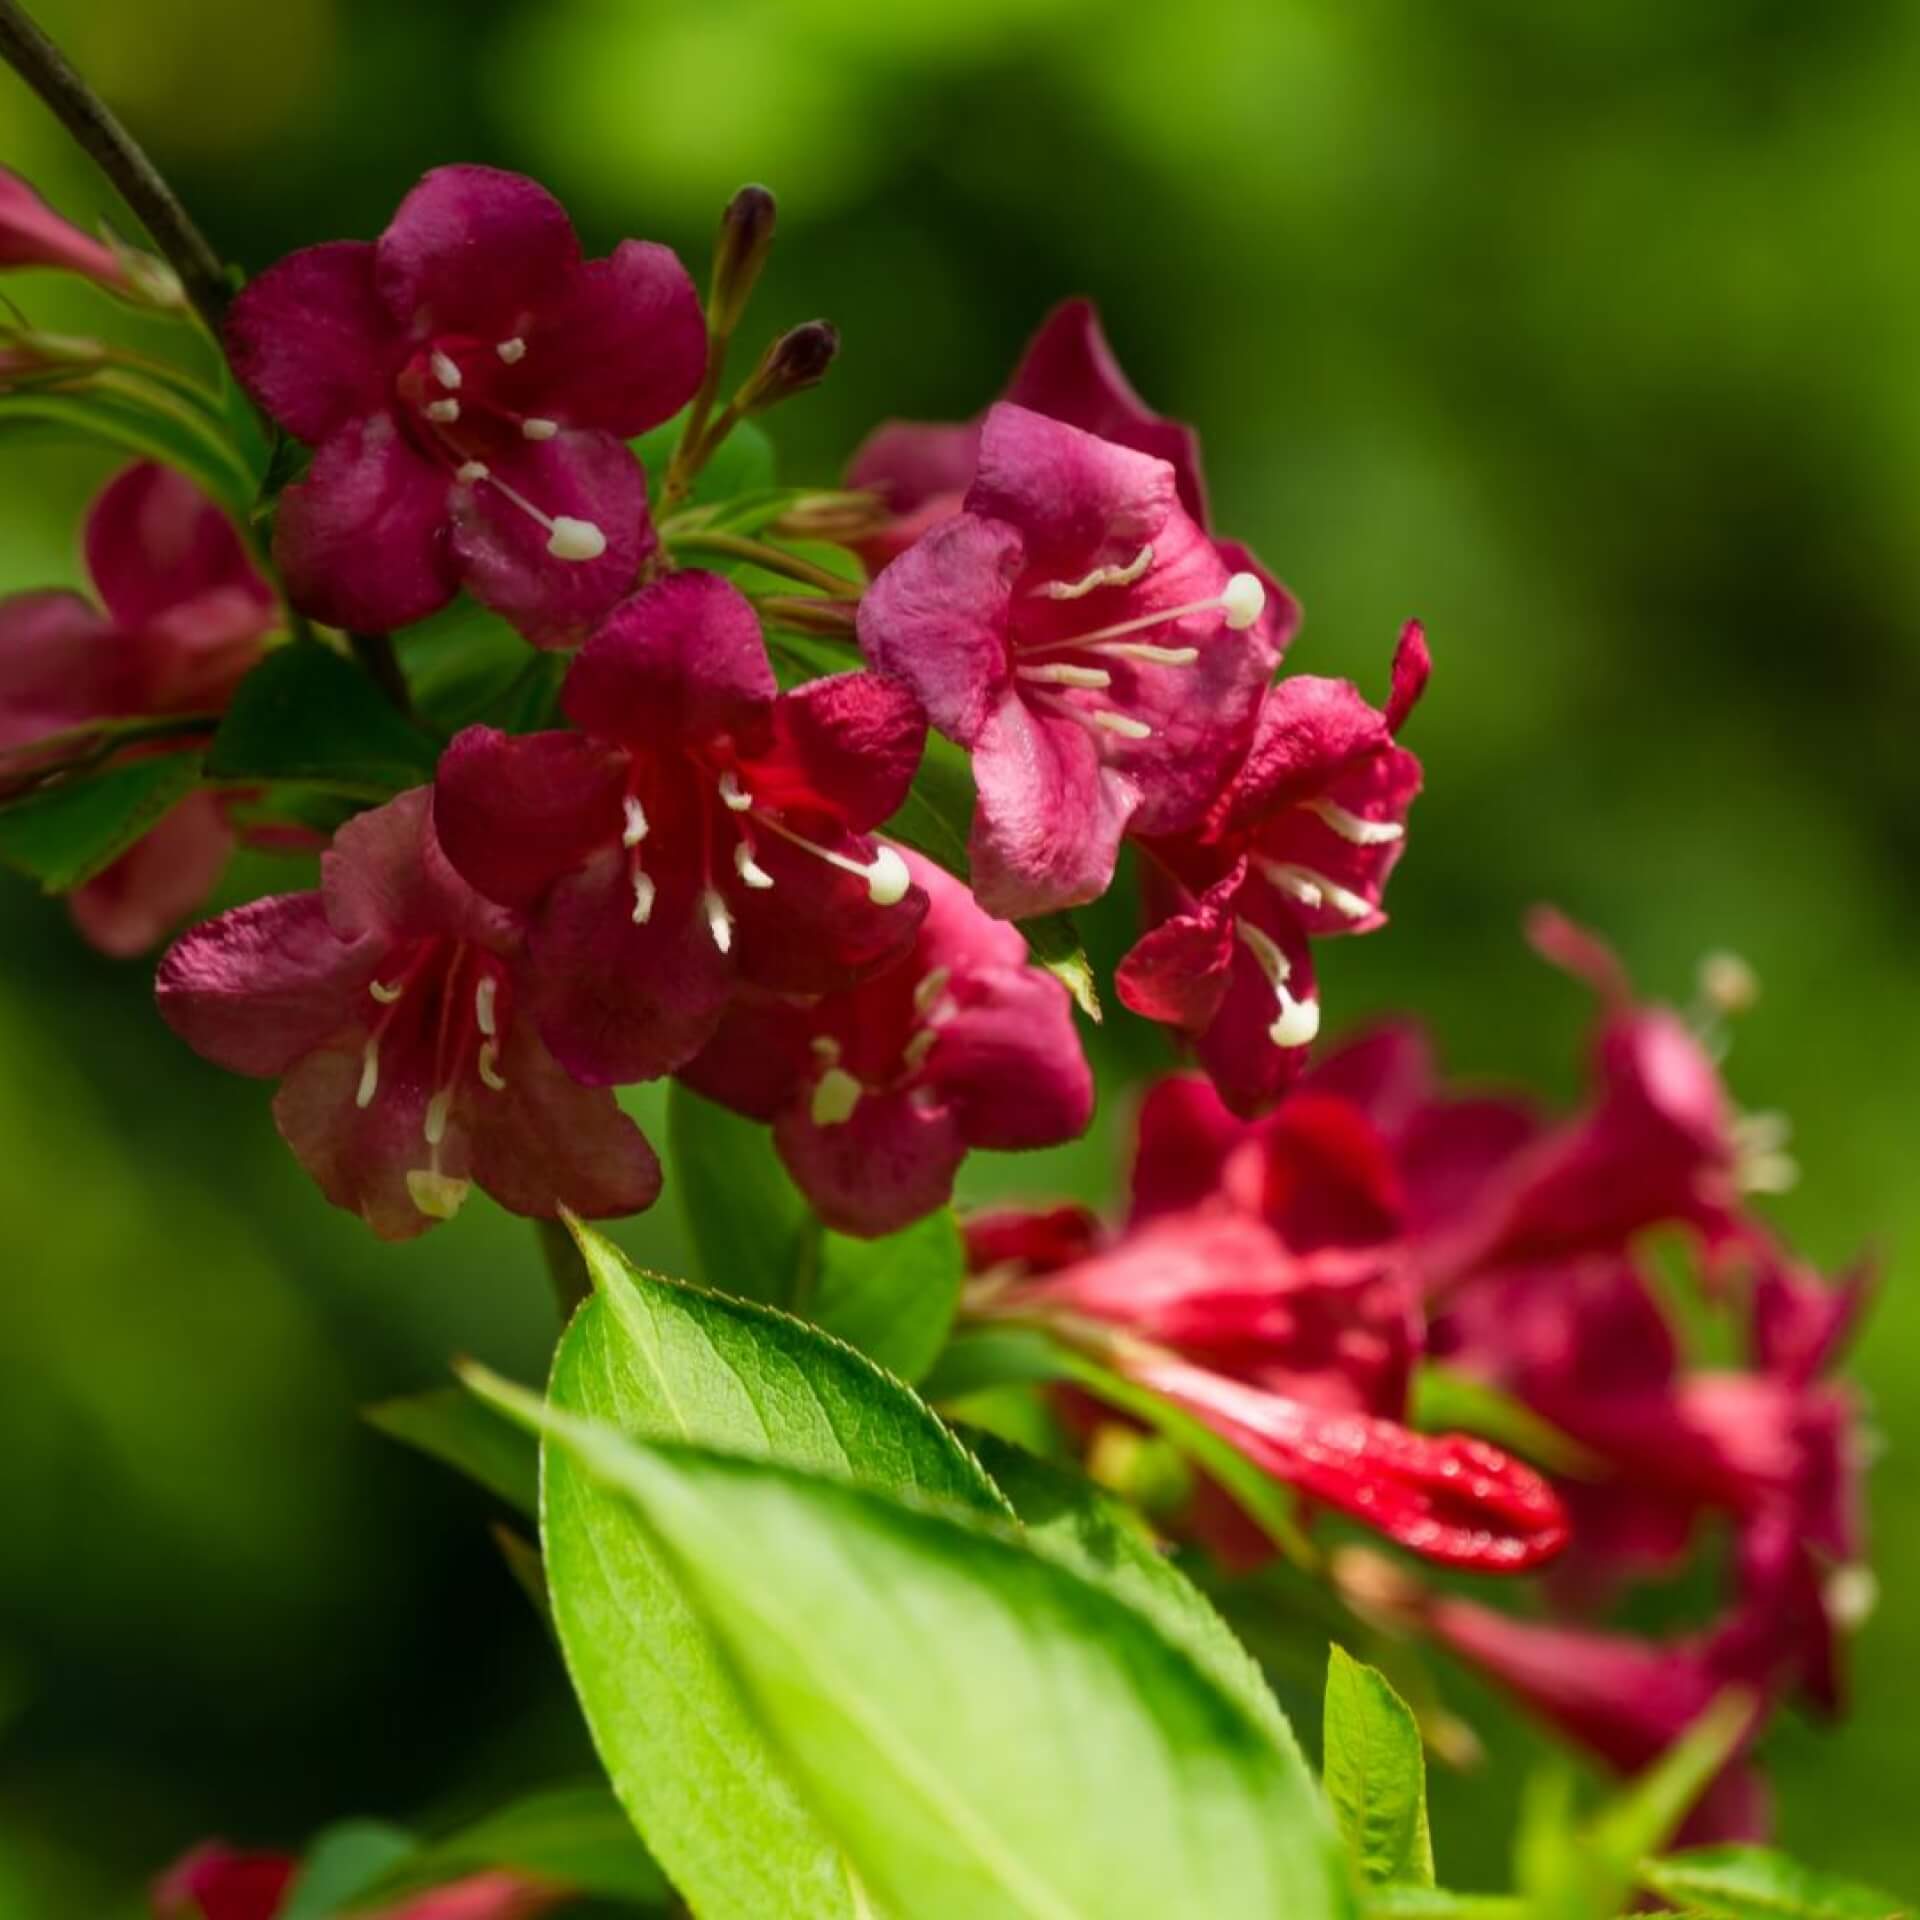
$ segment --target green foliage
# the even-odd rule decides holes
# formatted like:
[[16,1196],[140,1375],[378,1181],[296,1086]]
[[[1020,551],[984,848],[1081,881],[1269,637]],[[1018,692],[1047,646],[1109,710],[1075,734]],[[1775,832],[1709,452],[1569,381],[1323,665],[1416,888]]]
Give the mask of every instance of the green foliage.
[[1677,1908],[1726,1920],[1892,1920],[1911,1911],[1911,1904],[1855,1883],[1808,1868],[1776,1851],[1758,1847],[1730,1845],[1689,1851],[1643,1863],[1638,1874],[1642,1886]]
[[86,882],[125,852],[197,784],[201,765],[198,754],[176,753],[135,760],[97,774],[65,778],[0,809],[0,859],[36,878],[47,892],[64,893]]
[[[687,504],[695,507],[732,501],[739,496],[760,494],[773,487],[775,476],[775,456],[772,444],[758,424],[749,420],[738,423],[704,466],[689,495]],[[660,488],[688,416],[684,411],[630,443],[645,469],[654,506],[658,509]]]
[[676,1191],[698,1255],[701,1277],[714,1289],[736,1297],[781,1304],[792,1301],[809,1258],[817,1223],[778,1159],[768,1128],[695,1095],[676,1082],[668,1095],[669,1158]]
[[1426,1804],[1424,1751],[1413,1714],[1378,1670],[1355,1660],[1336,1644],[1331,1648],[1326,1687],[1323,1741],[1324,1783],[1351,1860],[1361,1880],[1371,1885],[1401,1883],[1430,1887],[1434,1884],[1434,1858]]
[[414,1851],[416,1842],[405,1830],[380,1821],[358,1820],[340,1823],[317,1836],[306,1851],[285,1904],[277,1920],[337,1920]]
[[457,1388],[449,1387],[394,1398],[363,1408],[363,1418],[378,1430],[459,1471],[522,1513],[532,1515],[537,1508],[538,1454],[524,1432]]
[[1427,1363],[1416,1369],[1412,1385],[1412,1424],[1427,1432],[1463,1431],[1478,1435],[1550,1471],[1574,1477],[1591,1476],[1596,1470],[1596,1460],[1585,1448],[1509,1394],[1446,1365]]
[[868,1241],[823,1230],[815,1243],[812,1280],[803,1304],[808,1318],[859,1349],[903,1379],[914,1382],[926,1374],[940,1354],[952,1324],[964,1276],[964,1249],[952,1212],[944,1208],[900,1232]]

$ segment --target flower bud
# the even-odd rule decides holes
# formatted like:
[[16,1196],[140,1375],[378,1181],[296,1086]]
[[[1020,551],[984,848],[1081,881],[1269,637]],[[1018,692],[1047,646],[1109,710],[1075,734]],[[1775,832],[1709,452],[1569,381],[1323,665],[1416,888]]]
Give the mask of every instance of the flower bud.
[[821,382],[837,354],[840,340],[836,329],[829,323],[819,319],[789,329],[770,345],[735,403],[743,415],[761,412]]
[[163,261],[124,245],[95,238],[62,217],[21,176],[0,167],[0,268],[46,268],[78,274],[118,295],[161,307],[177,307],[184,302],[177,278]]
[[869,492],[825,490],[795,499],[769,527],[768,532],[793,538],[824,540],[848,545],[877,531],[890,517],[881,495]]
[[763,186],[749,185],[739,189],[724,211],[717,238],[708,308],[709,328],[714,336],[723,340],[733,334],[770,251],[776,224],[776,203],[773,195]]

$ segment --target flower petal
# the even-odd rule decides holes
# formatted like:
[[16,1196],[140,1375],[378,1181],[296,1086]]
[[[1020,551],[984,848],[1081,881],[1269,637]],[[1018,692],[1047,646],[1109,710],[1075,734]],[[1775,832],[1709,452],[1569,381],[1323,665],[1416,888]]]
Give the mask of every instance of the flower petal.
[[[1197,1206],[1217,1194],[1227,1157],[1252,1132],[1251,1125],[1230,1114],[1209,1082],[1195,1074],[1164,1077],[1149,1087],[1140,1109],[1132,1174],[1130,1222],[1137,1223]],[[1122,988],[1123,1003],[1133,1006]]]
[[1244,879],[1244,866],[1238,865],[1190,904],[1187,911],[1173,914],[1142,936],[1115,969],[1115,986],[1122,1003],[1138,1014],[1196,1037],[1217,1017],[1228,993],[1236,949],[1232,905]]
[[621,803],[628,763],[625,754],[577,734],[554,731],[515,737],[478,725],[460,733],[441,756],[432,793],[435,832],[447,857],[468,882],[490,899],[518,908],[532,907],[558,875],[576,868],[621,831]]
[[1098,899],[1111,883],[1121,838],[1140,801],[1139,789],[1125,775],[1103,765],[1095,743],[1077,722],[1035,714],[1016,694],[1008,693],[991,711],[975,745],[974,762],[978,801],[969,844],[976,897],[985,910],[1001,918],[1020,918]]
[[564,208],[547,190],[524,176],[489,167],[462,164],[434,168],[408,193],[374,249],[376,283],[394,323],[413,340],[446,333],[468,334],[490,342],[520,335],[524,319],[551,306],[581,266],[580,245]]
[[947,424],[889,420],[873,430],[856,450],[845,474],[848,487],[877,493],[892,514],[910,514],[936,500],[948,499],[954,511],[972,479],[978,457],[979,429],[977,423]]
[[647,587],[617,608],[582,650],[568,674],[560,700],[567,717],[589,735],[667,751],[707,743],[723,733],[757,739],[778,689],[758,620],[745,596],[715,574],[683,571]]
[[732,1004],[711,1040],[676,1076],[703,1097],[769,1125],[815,1076],[817,1065],[811,1045],[815,1027],[810,1007],[770,996],[741,997]]
[[135,632],[170,611],[206,595],[229,591],[253,602],[262,623],[273,609],[273,597],[231,521],[185,475],[145,460],[126,468],[98,495],[87,516],[84,539],[88,569],[110,616],[124,629]]
[[127,290],[127,273],[111,249],[58,214],[19,174],[0,166],[0,268],[45,267],[76,273],[118,292]]
[[539,413],[578,427],[598,428],[627,440],[668,419],[690,400],[707,366],[707,332],[700,299],[685,268],[670,247],[628,239],[607,259],[588,262],[571,278],[564,297],[541,308],[528,335],[528,352],[521,364],[526,386],[539,394]]
[[274,551],[291,602],[311,618],[350,630],[385,631],[419,621],[454,597],[459,577],[449,541],[449,478],[407,440],[389,413],[369,413],[346,424],[321,444],[306,478],[282,493],[275,526]]
[[904,1093],[864,1094],[848,1118],[831,1126],[816,1125],[805,1106],[789,1106],[775,1123],[774,1138],[784,1164],[823,1221],[834,1230],[867,1238],[896,1232],[946,1203],[965,1150],[955,1118],[944,1109],[925,1110]]
[[1012,586],[1024,563],[1019,532],[1005,523],[963,513],[939,525],[884,569],[862,600],[857,617],[860,645],[872,666],[911,687],[934,726],[962,745],[974,746],[1010,678],[1008,624]]
[[274,1920],[298,1871],[298,1862],[291,1854],[243,1853],[215,1841],[198,1846],[174,1864],[153,1886],[152,1899],[156,1920]]
[[1081,1136],[1091,1121],[1094,1097],[1093,1079],[1075,1028],[1070,997],[1060,981],[1031,967],[1015,967],[955,979],[957,1010],[935,1028],[937,1037],[926,1063],[925,1080],[952,1111],[967,1146],[996,1150],[1018,1150],[1058,1145]]
[[[1270,1108],[1305,1068],[1317,1019],[1317,995],[1308,941],[1285,913],[1268,906],[1263,889],[1243,888],[1236,904],[1236,920],[1267,936],[1286,968],[1284,1003],[1258,952],[1236,924],[1228,987],[1217,1014],[1198,1039],[1196,1053],[1230,1110],[1251,1118]],[[1304,1022],[1288,1014],[1289,1007],[1314,1006],[1315,1017]],[[1300,1039],[1288,1039],[1289,1031],[1301,1032]]]
[[233,846],[233,835],[224,820],[215,794],[201,789],[184,798],[126,853],[68,897],[75,926],[92,947],[113,957],[128,958],[150,950],[205,900],[217,882]]
[[803,808],[829,812],[860,833],[878,827],[900,807],[921,761],[927,718],[911,692],[900,683],[871,672],[850,672],[815,680],[776,699],[771,710],[772,741],[746,764],[755,803],[776,809]]
[[481,897],[448,861],[433,832],[431,789],[424,786],[406,791],[381,807],[358,814],[339,829],[321,863],[322,890],[330,922],[343,937],[373,936],[383,945],[446,934],[470,940],[496,952],[509,952],[518,944],[519,922],[510,911]]
[[405,352],[375,287],[373,245],[340,240],[291,253],[250,282],[235,299],[225,326],[225,345],[237,379],[261,408],[296,438],[317,446],[356,419],[383,409]]
[[67,590],[30,591],[0,599],[0,751],[10,751],[90,720],[144,711],[144,688],[135,651],[84,598]]

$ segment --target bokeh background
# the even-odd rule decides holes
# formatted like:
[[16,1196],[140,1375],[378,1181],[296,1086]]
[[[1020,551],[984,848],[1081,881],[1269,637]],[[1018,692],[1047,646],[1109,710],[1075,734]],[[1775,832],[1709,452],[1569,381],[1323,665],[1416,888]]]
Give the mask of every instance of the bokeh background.
[[[1830,1264],[1877,1243],[1891,1259],[1859,1365],[1886,1445],[1874,1482],[1882,1604],[1858,1642],[1855,1716],[1838,1736],[1788,1726],[1771,1744],[1788,1842],[1829,1865],[1912,1885],[1920,1768],[1920,1182],[1914,1179],[1920,722],[1920,11],[1891,0],[1473,0],[901,1],[663,0],[45,0],[43,17],[153,148],[224,253],[255,269],[296,244],[375,232],[421,170],[460,157],[531,170],[563,194],[596,247],[636,232],[702,257],[716,210],[743,178],[775,186],[784,224],[753,326],[828,314],[846,341],[830,383],[774,422],[786,475],[828,477],[880,416],[961,417],[985,401],[1052,300],[1088,291],[1147,397],[1204,427],[1219,516],[1296,587],[1308,612],[1293,664],[1381,691],[1398,621],[1428,621],[1438,672],[1411,737],[1430,769],[1388,931],[1325,956],[1334,1025],[1395,1005],[1427,1014],[1457,1068],[1571,1089],[1585,1007],[1517,938],[1523,906],[1546,897],[1609,929],[1647,985],[1683,997],[1704,949],[1743,952],[1766,985],[1729,1064],[1744,1102],[1790,1111],[1806,1176],[1775,1216]],[[586,1763],[558,1670],[485,1536],[486,1504],[358,1425],[357,1404],[436,1379],[455,1348],[534,1377],[552,1332],[533,1236],[480,1201],[421,1244],[383,1249],[319,1200],[272,1134],[264,1089],[203,1068],[150,1015],[146,970],[93,957],[23,882],[0,890],[0,1916],[132,1913],[141,1875],[200,1832],[287,1843],[345,1811],[425,1818]],[[51,445],[8,443],[0,473],[0,590],[78,579],[74,520],[108,463]],[[1125,1087],[1161,1058],[1155,1037],[1120,1017],[1098,1039],[1109,1095],[1096,1138],[1070,1153],[972,1168],[970,1190],[1106,1192],[1124,1141]],[[1491,1717],[1488,1773],[1441,1785],[1436,1831],[1447,1879],[1492,1884],[1526,1735]],[[10,76],[0,75],[0,155],[81,216],[108,210],[105,192]],[[99,326],[85,293],[19,277],[10,287],[45,325]],[[624,1236],[660,1264],[684,1263],[667,1204]],[[298,864],[254,862],[233,891],[304,884]]]

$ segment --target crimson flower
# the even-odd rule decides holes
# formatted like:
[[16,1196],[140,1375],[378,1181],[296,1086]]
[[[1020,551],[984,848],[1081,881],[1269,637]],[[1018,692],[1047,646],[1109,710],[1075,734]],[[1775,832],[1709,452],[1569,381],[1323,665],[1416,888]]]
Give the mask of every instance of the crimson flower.
[[258,899],[188,933],[169,950],[158,972],[160,1012],[199,1053],[232,1071],[282,1080],[273,1110],[284,1138],[333,1203],[360,1213],[383,1239],[405,1239],[454,1214],[474,1182],[514,1213],[553,1218],[563,1206],[588,1217],[629,1214],[652,1204],[661,1180],[654,1153],[608,1092],[580,1087],[560,1070],[521,1009],[520,928],[512,913],[480,898],[450,867],[433,837],[429,793],[422,787],[347,823],[323,859],[320,891]]
[[450,860],[486,897],[530,914],[531,1010],[556,1058],[582,1082],[614,1085],[677,1070],[706,1044],[739,985],[779,994],[835,993],[900,957],[911,944],[928,906],[900,852],[870,836],[902,801],[924,746],[924,717],[900,686],[864,672],[833,676],[780,695],[752,605],[717,576],[688,571],[653,584],[615,611],[576,658],[562,690],[561,707],[580,730],[511,737],[480,727],[461,733],[442,758],[435,790],[435,825]]
[[944,1203],[969,1148],[1008,1150],[1056,1145],[1083,1133],[1093,1113],[1093,1080],[1076,1035],[1069,996],[1059,980],[1027,965],[1027,944],[1013,928],[982,913],[964,885],[910,851],[900,856],[930,905],[910,953],[858,985],[810,1002],[759,996],[734,1003],[713,1038],[679,1075],[697,1092],[771,1125],[782,1160],[824,1221],[840,1231],[871,1236],[894,1232]]
[[1198,824],[1245,748],[1255,709],[1278,656],[1258,576],[1230,568],[1179,502],[1171,465],[1006,403],[988,413],[964,512],[940,523],[884,570],[862,600],[857,628],[869,661],[914,689],[934,725],[971,752],[978,797],[970,847],[976,892],[987,911],[1008,919],[1096,899],[1108,886],[1124,833],[1175,833]]
[[1299,1076],[1320,1023],[1307,938],[1370,931],[1384,922],[1381,894],[1403,847],[1405,816],[1420,786],[1420,763],[1394,738],[1426,685],[1430,660],[1421,627],[1410,622],[1400,637],[1385,711],[1373,709],[1349,682],[1294,675],[1267,693],[1245,761],[1204,822],[1174,834],[1143,826],[1150,867],[1144,887],[1151,927],[1116,970],[1116,990],[1130,1009],[1186,1033],[1228,1107],[1245,1117],[1264,1111]]
[[518,175],[464,164],[430,171],[407,196],[377,243],[338,241],[300,250],[267,270],[236,301],[227,326],[228,354],[245,389],[286,431],[316,448],[309,474],[280,498],[275,553],[296,606],[339,627],[382,630],[418,621],[464,586],[539,644],[570,644],[629,589],[654,546],[643,471],[625,441],[669,417],[692,396],[705,368],[705,329],[698,298],[684,268],[665,246],[628,240],[606,259],[587,261],[564,210],[542,187]]
[[[274,598],[229,520],[181,474],[145,461],[120,472],[95,501],[86,520],[83,547],[100,606],[69,590],[29,591],[0,600],[0,755],[26,773],[59,761],[54,735],[67,750],[84,744],[87,727],[111,719],[218,711],[256,659],[276,616]],[[198,790],[177,804],[129,852],[70,896],[70,909],[84,937],[104,952],[126,957],[149,948],[204,898],[220,874],[233,842],[215,795]]]
[[[298,1862],[289,1855],[241,1852],[213,1841],[196,1848],[169,1869],[153,1887],[154,1920],[278,1920],[298,1873]],[[367,1911],[366,1920],[537,1920],[571,1898],[566,1889],[501,1870],[469,1876],[407,1899],[396,1906]]]

